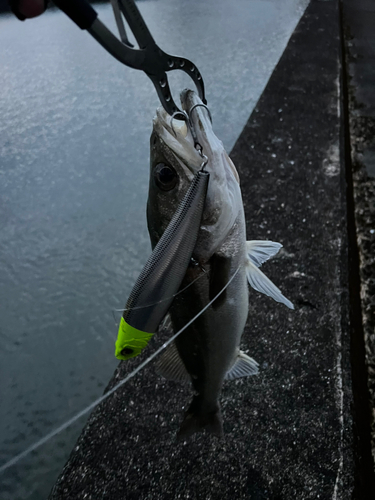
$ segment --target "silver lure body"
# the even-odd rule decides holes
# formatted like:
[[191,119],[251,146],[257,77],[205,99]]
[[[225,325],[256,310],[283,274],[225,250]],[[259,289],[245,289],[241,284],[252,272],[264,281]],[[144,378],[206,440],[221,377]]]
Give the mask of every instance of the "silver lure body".
[[[175,346],[196,392],[181,428],[181,434],[188,435],[205,428],[215,434],[222,435],[222,425],[218,399],[225,376],[237,359],[240,342],[248,314],[248,287],[245,269],[246,251],[245,219],[238,175],[222,144],[213,133],[207,110],[197,106],[192,113],[191,120],[199,143],[208,159],[206,170],[211,175],[197,243],[193,254],[196,264],[189,266],[180,288],[185,288],[199,276],[202,276],[174,299],[170,311],[174,331],[179,330],[220,292],[237,270],[236,276],[227,288],[201,316],[175,340]],[[151,169],[149,195],[147,210],[148,225],[152,246],[157,244],[201,164],[200,156],[194,147],[194,141],[185,125],[178,126],[176,120],[172,130],[169,117],[162,110],[158,110],[151,139]],[[160,164],[173,170],[177,176],[177,183],[171,188],[173,182],[164,187],[154,170],[160,171]],[[186,91],[181,98],[183,108],[188,111],[201,100],[193,91]],[[163,176],[171,178],[171,174]]]

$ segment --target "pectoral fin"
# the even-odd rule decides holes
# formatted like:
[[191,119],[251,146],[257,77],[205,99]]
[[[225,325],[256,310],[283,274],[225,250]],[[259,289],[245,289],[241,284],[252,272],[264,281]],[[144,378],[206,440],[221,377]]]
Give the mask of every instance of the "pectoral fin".
[[160,358],[156,365],[156,372],[160,375],[169,380],[177,381],[182,383],[186,383],[192,381],[179,354],[176,346],[174,341],[166,350]]
[[246,248],[249,260],[257,267],[259,267],[266,261],[271,257],[278,253],[281,247],[282,249],[282,244],[275,242],[264,240],[253,240],[246,242]]
[[272,298],[276,301],[284,304],[291,309],[294,309],[294,305],[281,292],[264,273],[249,260],[248,259],[246,266],[246,273],[248,281],[251,287],[260,292]]
[[277,253],[282,246],[280,243],[270,241],[258,240],[254,240],[252,241],[247,241],[246,245],[248,257],[246,267],[246,273],[250,286],[256,290],[267,295],[276,301],[284,304],[289,308],[294,309],[294,306],[268,278],[260,271],[259,267],[266,261]]
[[240,350],[239,353],[233,365],[227,373],[224,380],[233,380],[239,378],[258,374],[258,363],[253,359]]

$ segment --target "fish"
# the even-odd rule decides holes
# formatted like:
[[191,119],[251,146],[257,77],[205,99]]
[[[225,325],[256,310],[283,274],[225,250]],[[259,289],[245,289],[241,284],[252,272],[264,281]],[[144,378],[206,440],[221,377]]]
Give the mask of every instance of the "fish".
[[214,133],[209,114],[197,94],[192,89],[181,92],[181,107],[189,115],[190,127],[185,121],[173,119],[161,108],[157,110],[150,141],[150,175],[147,208],[147,222],[152,248],[156,246],[198,170],[202,168],[202,156],[198,149],[208,158],[204,169],[210,174],[205,204],[194,251],[180,288],[181,292],[176,295],[169,310],[169,318],[175,333],[181,329],[211,301],[211,305],[186,329],[179,335],[158,360],[156,367],[157,373],[167,379],[182,382],[191,382],[194,392],[193,399],[184,416],[178,435],[181,439],[204,430],[216,436],[223,436],[223,421],[219,399],[224,381],[258,374],[258,363],[239,348],[249,310],[249,285],[256,290],[293,309],[293,305],[260,269],[262,264],[277,253],[282,245],[276,242],[260,240],[246,241],[245,217],[238,172],[221,142]]

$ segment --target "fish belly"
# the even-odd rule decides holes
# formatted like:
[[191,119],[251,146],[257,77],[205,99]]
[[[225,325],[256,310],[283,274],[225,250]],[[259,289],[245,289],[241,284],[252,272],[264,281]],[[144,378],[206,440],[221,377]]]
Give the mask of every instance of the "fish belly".
[[[240,342],[248,314],[248,290],[245,272],[240,270],[226,290],[226,298],[216,308],[214,303],[188,328],[176,339],[176,346],[180,356],[191,378],[193,387],[196,393],[186,415],[180,430],[179,436],[187,436],[204,429],[219,436],[223,434],[219,397],[225,376],[232,364]],[[191,287],[199,288],[200,293],[196,293],[192,290],[181,295],[174,305],[171,311],[172,322],[176,331],[181,328],[209,302],[209,279],[205,277],[206,283],[200,283]]]
[[[203,396],[207,404],[216,404],[224,378],[232,363],[244,329],[248,313],[248,289],[245,272],[240,270],[234,279],[225,291],[225,299],[215,308],[215,303],[211,306],[188,328],[176,339],[176,346],[183,362],[192,379],[194,389]],[[181,328],[209,303],[209,279],[205,277],[206,283],[190,286],[199,289],[199,293],[194,293],[194,289],[181,295],[172,308],[171,315],[175,331]]]

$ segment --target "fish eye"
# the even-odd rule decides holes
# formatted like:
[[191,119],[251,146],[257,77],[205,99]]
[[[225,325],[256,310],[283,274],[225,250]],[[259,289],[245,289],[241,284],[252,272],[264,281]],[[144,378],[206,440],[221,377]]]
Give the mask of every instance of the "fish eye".
[[178,177],[177,173],[174,168],[163,163],[156,164],[154,171],[154,177],[156,184],[161,190],[166,191],[173,189],[176,185],[178,181]]

